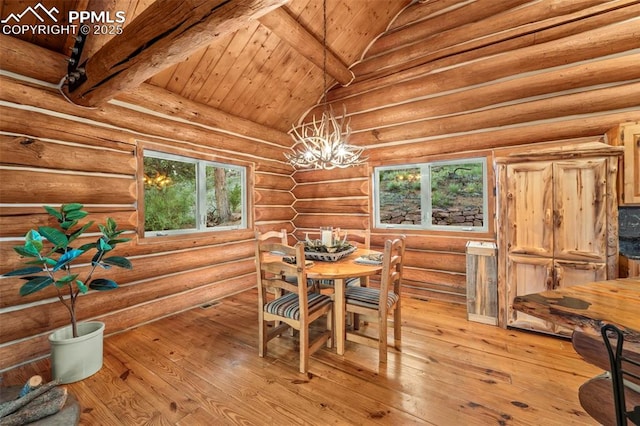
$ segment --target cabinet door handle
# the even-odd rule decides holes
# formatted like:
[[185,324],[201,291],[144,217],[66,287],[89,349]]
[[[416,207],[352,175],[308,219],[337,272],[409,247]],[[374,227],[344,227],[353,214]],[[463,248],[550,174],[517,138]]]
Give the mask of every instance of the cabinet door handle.
[[562,274],[559,268],[555,267],[554,268],[554,284],[553,289],[556,289],[562,287]]
[[555,269],[552,267],[548,267],[547,270],[546,289],[550,290],[554,289],[555,275]]
[[557,211],[554,212],[555,220],[555,226],[559,227],[562,224],[563,218],[562,214],[561,214]]

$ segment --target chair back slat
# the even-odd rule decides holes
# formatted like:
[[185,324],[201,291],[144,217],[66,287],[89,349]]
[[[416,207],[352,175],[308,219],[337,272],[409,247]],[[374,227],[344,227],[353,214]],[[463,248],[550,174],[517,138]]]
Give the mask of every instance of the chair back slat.
[[355,229],[342,229],[337,233],[342,240],[346,236],[347,241],[353,245],[359,248],[370,249],[370,231],[367,229],[363,230]]
[[269,240],[273,239],[274,241],[278,241],[282,244],[288,244],[288,237],[286,229],[284,228],[279,231],[269,231],[261,233],[256,230],[256,239],[262,241]]
[[401,290],[401,284],[403,272],[403,260],[405,249],[405,237],[401,236],[395,239],[386,241],[383,254],[383,268],[381,273],[380,290],[380,299],[379,301],[380,307],[386,314],[386,302],[388,293],[392,292],[400,296]]

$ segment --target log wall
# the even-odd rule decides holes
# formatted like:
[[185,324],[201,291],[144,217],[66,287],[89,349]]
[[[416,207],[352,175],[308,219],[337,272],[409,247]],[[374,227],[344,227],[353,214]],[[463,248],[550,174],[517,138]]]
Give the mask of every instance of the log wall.
[[[22,263],[12,247],[20,244],[25,234],[31,228],[52,223],[42,206],[73,202],[83,203],[92,220],[101,223],[112,216],[133,241],[119,246],[116,254],[130,257],[134,270],[111,270],[108,275],[119,283],[121,288],[108,292],[90,292],[82,296],[78,308],[79,319],[97,319],[107,323],[106,334],[115,333],[255,286],[254,230],[293,229],[292,220],[295,216],[292,171],[284,161],[282,147],[289,138],[286,134],[232,117],[210,114],[206,107],[198,111],[185,99],[177,99],[168,92],[144,85],[136,92],[97,109],[80,108],[67,102],[49,85],[4,72],[0,79],[0,182],[0,274],[21,267]],[[249,193],[249,229],[160,239],[139,238],[137,207],[142,179],[136,157],[143,144],[153,144],[153,148],[186,154],[193,153],[217,161],[226,161],[248,167]],[[0,371],[29,360],[48,355],[48,333],[69,323],[68,313],[58,301],[53,287],[25,297],[19,297],[20,279],[2,277],[0,281]],[[162,116],[143,108],[151,103],[150,96],[158,101],[154,107],[162,112]],[[57,55],[42,50],[33,57]]]
[[[489,233],[420,232],[372,228],[372,245],[380,247],[388,234],[403,232],[407,235],[407,258],[405,264],[405,292],[421,297],[465,302],[465,248],[467,240],[496,242],[494,218],[495,207],[493,158],[515,150],[574,144],[601,139],[606,130],[622,122],[640,118],[640,1],[561,0],[536,2],[517,0],[495,2],[451,0],[436,2],[416,2],[399,15],[386,33],[373,43],[362,61],[351,68],[357,78],[351,85],[332,89],[327,96],[337,112],[345,105],[351,120],[351,143],[366,147],[367,166],[329,172],[296,171],[296,234],[325,225],[361,228],[372,227],[371,178],[374,166],[426,162],[449,158],[487,157],[489,166]],[[319,115],[316,108],[307,116]]]
[[[1,35],[2,69],[0,84],[0,273],[14,269],[20,262],[12,250],[29,228],[47,223],[42,204],[83,202],[97,221],[112,215],[134,240],[120,248],[118,253],[132,258],[134,271],[113,271],[122,288],[108,293],[91,292],[81,298],[79,319],[98,319],[107,323],[107,333],[117,332],[254,286],[253,231],[285,228],[296,237],[324,225],[372,230],[372,247],[381,247],[386,238],[399,232],[372,228],[371,176],[374,166],[484,156],[492,167],[494,158],[515,150],[571,144],[597,139],[620,122],[640,119],[640,1],[564,0],[533,1],[451,0],[435,2],[416,2],[407,8],[353,69],[356,78],[352,84],[332,90],[328,95],[337,112],[344,103],[351,118],[353,144],[366,146],[367,165],[343,170],[292,172],[281,155],[291,144],[287,134],[224,113],[146,84],[97,109],[80,108],[65,101],[55,88],[65,59],[59,55]],[[138,239],[138,195],[142,177],[135,158],[141,141],[246,165],[251,171],[250,230],[151,241]],[[467,240],[496,241],[494,172],[490,166],[489,233],[407,232],[405,292],[416,296],[465,302],[465,247]],[[50,291],[19,298],[19,280],[0,277],[0,370],[48,354],[47,333],[67,322],[66,313]]]

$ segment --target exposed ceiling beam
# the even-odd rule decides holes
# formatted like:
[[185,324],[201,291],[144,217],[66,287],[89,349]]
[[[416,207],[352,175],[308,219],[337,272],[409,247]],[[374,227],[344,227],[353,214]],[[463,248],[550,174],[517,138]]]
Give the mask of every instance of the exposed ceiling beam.
[[246,25],[250,21],[256,19],[288,2],[288,0],[185,0],[178,2],[157,0],[126,26],[121,34],[113,38],[83,64],[87,79],[67,95],[76,103],[85,106],[98,106],[121,93],[137,87],[149,78],[172,65],[186,60],[189,55],[224,35],[235,31]]
[[[295,50],[321,69],[324,69],[324,47],[322,43],[318,41],[314,35],[310,33],[303,27],[283,8],[279,8],[261,17],[259,21],[277,35],[284,42],[288,44]],[[326,50],[326,72],[343,86],[349,84],[353,78],[353,74],[341,60],[328,49]]]

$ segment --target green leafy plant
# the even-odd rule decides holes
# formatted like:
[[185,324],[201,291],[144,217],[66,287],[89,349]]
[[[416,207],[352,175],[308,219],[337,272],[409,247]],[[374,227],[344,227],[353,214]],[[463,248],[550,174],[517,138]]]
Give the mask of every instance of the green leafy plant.
[[[7,273],[3,276],[19,276],[27,282],[20,288],[20,295],[25,296],[54,285],[60,301],[69,311],[74,337],[78,337],[76,311],[78,296],[85,293],[90,289],[102,291],[117,288],[117,282],[104,278],[92,278],[98,268],[109,269],[113,266],[132,269],[131,261],[122,256],[105,256],[118,245],[131,239],[119,237],[123,230],[117,230],[117,224],[112,218],[108,218],[105,225],[98,225],[102,235],[94,242],[74,248],[70,245],[93,225],[93,220],[79,227],[77,222],[88,215],[81,204],[75,203],[62,205],[59,210],[44,205],[45,210],[58,221],[58,228],[44,226],[28,231],[25,237],[24,245],[14,247],[14,251],[28,260],[24,263],[30,266]],[[81,255],[94,251],[89,270],[83,280],[72,269],[72,265]]]
[[195,181],[179,182],[163,188],[151,187],[145,189],[145,231],[160,231],[165,230],[195,228],[196,222],[194,209],[195,203]]
[[234,212],[237,211],[239,206],[240,206],[242,193],[240,185],[236,184],[233,188],[229,193],[229,202],[231,206],[231,210]]

